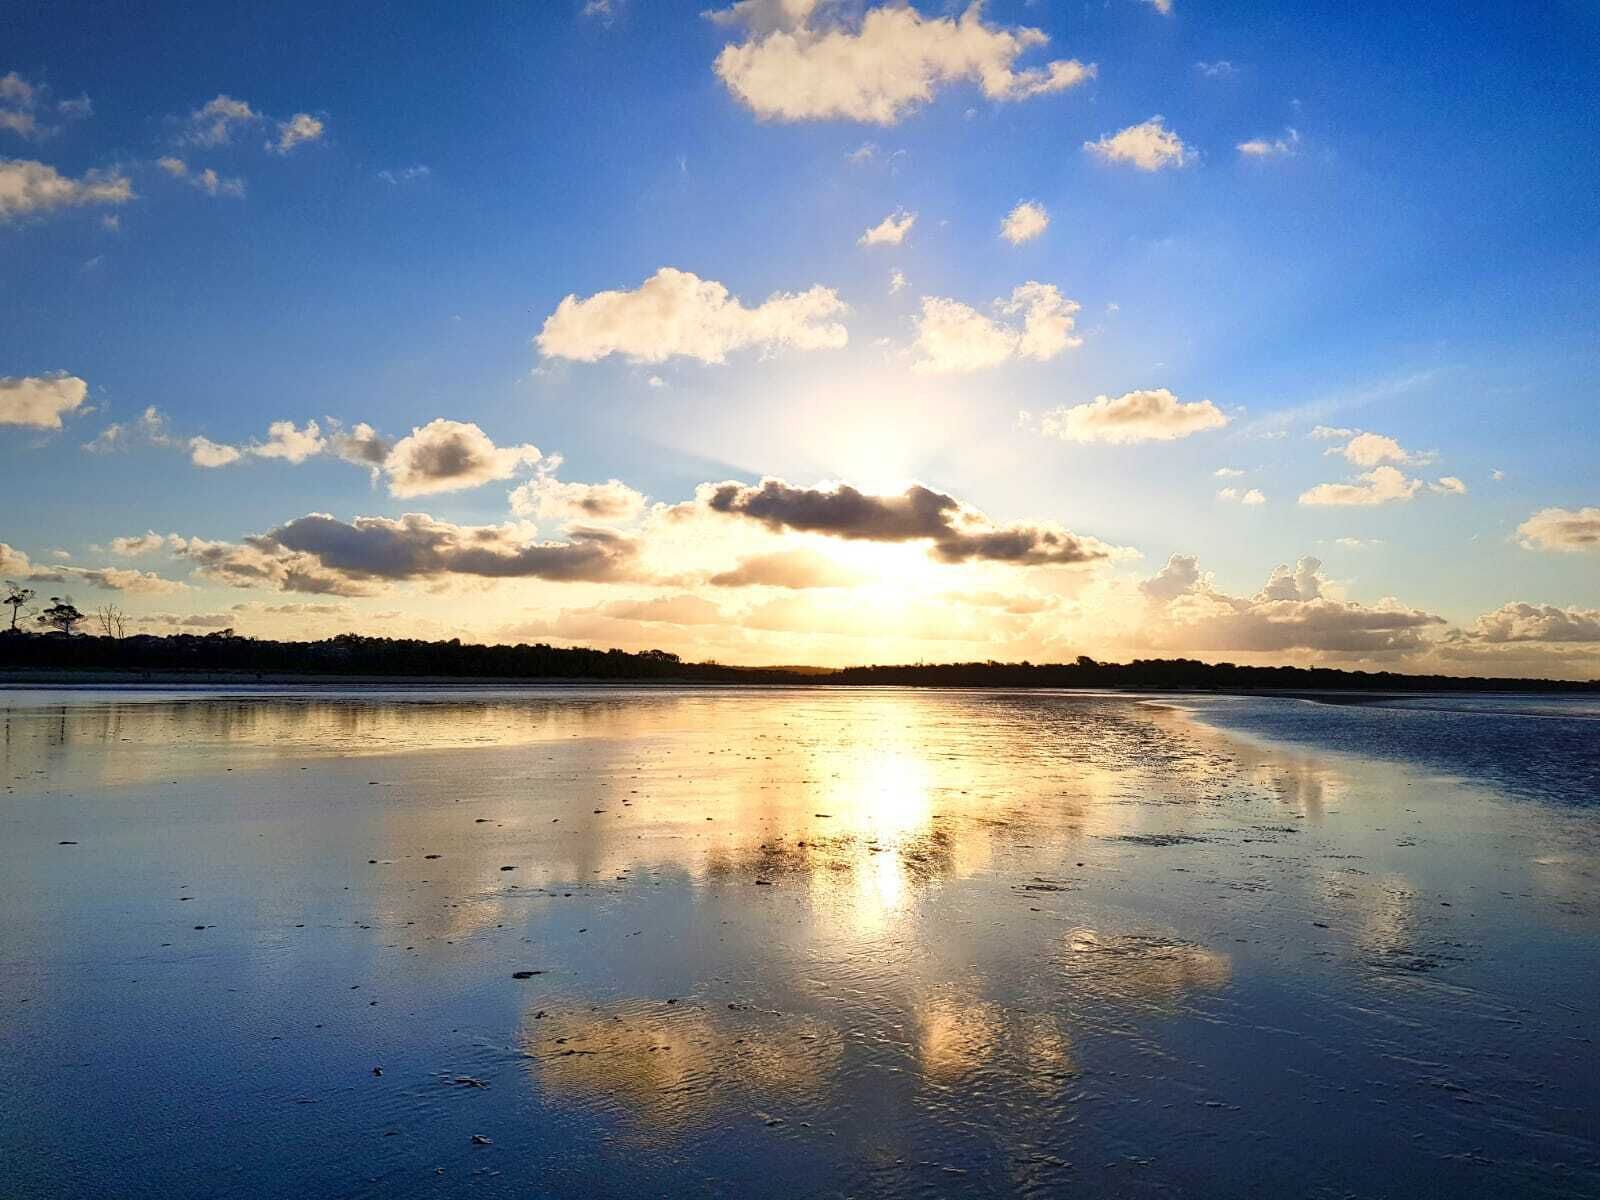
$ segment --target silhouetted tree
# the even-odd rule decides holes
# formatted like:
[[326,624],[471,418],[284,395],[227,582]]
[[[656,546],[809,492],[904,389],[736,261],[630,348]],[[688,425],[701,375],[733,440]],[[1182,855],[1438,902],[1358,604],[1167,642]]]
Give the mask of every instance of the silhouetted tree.
[[101,632],[101,636],[120,639],[125,635],[126,615],[115,603],[108,603],[96,608],[94,615],[95,623]]
[[15,631],[20,610],[32,601],[36,593],[33,589],[25,587],[13,581],[7,580],[4,585],[6,595],[3,602],[12,608],[10,628]]
[[52,627],[63,634],[72,635],[75,626],[86,619],[84,614],[74,605],[69,597],[51,597],[51,606],[43,610],[38,617],[39,622]]

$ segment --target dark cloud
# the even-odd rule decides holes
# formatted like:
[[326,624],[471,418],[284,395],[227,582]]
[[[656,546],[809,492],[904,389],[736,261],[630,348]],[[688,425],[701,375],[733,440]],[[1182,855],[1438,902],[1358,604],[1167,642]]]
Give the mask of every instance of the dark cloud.
[[236,544],[190,540],[179,551],[217,581],[243,587],[271,586],[286,591],[348,595],[370,594],[375,583],[460,576],[487,578],[535,578],[557,581],[609,581],[632,578],[639,548],[633,539],[605,529],[579,528],[561,542],[525,542],[513,526],[461,526],[410,513],[400,518],[361,517],[347,523],[325,514],[311,514]]
[[869,495],[845,484],[829,490],[796,487],[770,477],[756,487],[730,482],[702,487],[701,501],[710,511],[756,520],[770,529],[817,533],[840,538],[886,542],[929,541],[934,557],[947,562],[977,560],[1026,565],[1067,565],[1113,558],[1118,551],[1092,538],[1081,537],[1047,523],[994,525],[952,496],[914,484],[898,495]]

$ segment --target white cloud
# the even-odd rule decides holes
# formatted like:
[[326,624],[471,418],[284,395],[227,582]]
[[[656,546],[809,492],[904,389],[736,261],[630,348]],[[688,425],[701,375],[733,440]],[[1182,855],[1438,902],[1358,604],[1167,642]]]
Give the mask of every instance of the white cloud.
[[1043,234],[1051,221],[1043,206],[1034,201],[1019,202],[1001,222],[1000,235],[1014,245],[1020,245]]
[[511,511],[516,515],[528,518],[563,522],[606,523],[631,521],[643,511],[645,496],[616,479],[600,484],[564,482],[549,476],[542,476],[536,480],[513,489],[509,496]]
[[1213,472],[1214,477],[1219,478],[1236,478],[1241,477],[1247,473],[1242,469],[1230,467],[1222,467]]
[[1209,400],[1183,403],[1167,388],[1130,391],[1119,397],[1099,396],[1092,402],[1045,412],[1041,418],[1041,433],[1069,441],[1126,444],[1149,441],[1169,441],[1225,426],[1228,422],[1227,416]]
[[1230,61],[1224,60],[1218,60],[1213,62],[1200,61],[1195,63],[1195,68],[1202,76],[1212,79],[1226,78],[1236,74],[1236,69]]
[[1173,11],[1173,0],[1144,0],[1144,2],[1149,4],[1163,15],[1171,15]]
[[112,538],[109,547],[111,553],[121,557],[138,557],[160,551],[169,546],[169,539],[151,530],[142,535]]
[[298,429],[292,421],[273,421],[269,426],[268,442],[252,445],[250,452],[259,457],[282,460],[297,465],[322,452],[326,444],[316,420],[309,420],[304,430]]
[[1241,490],[1230,486],[1217,491],[1217,499],[1229,502],[1235,502],[1248,506],[1257,506],[1265,503],[1265,495],[1258,489]]
[[1184,144],[1178,135],[1165,127],[1162,116],[1158,115],[1145,122],[1125,128],[1117,133],[1104,135],[1097,141],[1083,143],[1085,150],[1107,162],[1130,164],[1143,171],[1152,172],[1169,166],[1182,167],[1196,158],[1196,152]]
[[1255,138],[1239,143],[1236,148],[1242,156],[1258,159],[1293,155],[1298,152],[1300,136],[1295,128],[1286,128],[1284,135],[1274,139]]
[[1391,466],[1381,466],[1358,476],[1356,482],[1339,484],[1331,483],[1318,485],[1300,495],[1299,504],[1311,506],[1375,506],[1390,502],[1410,500],[1422,486],[1421,480],[1406,477],[1400,470]]
[[1444,623],[1442,618],[1387,598],[1369,606],[1341,598],[1322,573],[1320,560],[1310,557],[1275,568],[1264,587],[1252,597],[1230,596],[1217,589],[1192,556],[1174,555],[1163,569],[1140,586],[1150,605],[1142,632],[1143,644],[1155,649],[1180,652],[1213,651],[1275,652],[1302,650],[1339,657],[1396,657],[1428,648],[1427,632]]
[[22,426],[39,429],[61,429],[63,415],[73,413],[81,406],[87,394],[87,383],[83,379],[64,373],[40,377],[0,377],[0,425]]
[[267,142],[266,148],[273,153],[286,155],[299,145],[312,143],[321,140],[325,130],[324,122],[308,113],[295,113],[288,121],[279,123],[277,140]]
[[1600,507],[1588,507],[1572,510],[1551,506],[1533,514],[1517,528],[1521,543],[1526,549],[1566,552],[1600,552]]
[[184,140],[194,145],[214,147],[230,143],[235,130],[260,120],[261,114],[253,110],[248,103],[224,94],[220,94],[190,114]]
[[60,132],[60,126],[42,123],[40,117],[53,113],[67,120],[80,120],[92,115],[93,107],[87,95],[50,103],[48,85],[30,83],[14,71],[0,77],[0,131],[12,133],[25,139],[45,139]]
[[1349,440],[1344,446],[1330,449],[1329,454],[1341,454],[1350,462],[1356,465],[1371,467],[1387,462],[1404,465],[1419,465],[1432,461],[1436,455],[1431,452],[1414,452],[1406,450],[1393,438],[1373,433],[1333,429],[1319,425],[1312,433],[1313,438],[1340,438],[1348,436]]
[[472,488],[488,482],[509,479],[520,467],[537,463],[543,456],[534,445],[499,447],[475,424],[437,418],[396,443],[383,464],[391,495],[409,497]]
[[62,564],[51,566],[32,563],[26,554],[0,541],[0,574],[12,579],[32,583],[79,584],[103,590],[147,594],[167,594],[188,590],[188,585],[148,572],[116,567],[81,567]]
[[[304,429],[298,429],[292,420],[274,421],[269,425],[268,440],[242,447],[215,442],[203,436],[191,437],[186,443],[193,465],[205,468],[217,468],[237,463],[247,456],[281,460],[297,465],[323,452],[328,446],[316,421],[308,421]],[[171,440],[158,437],[153,439],[160,444]]]
[[1492,612],[1478,617],[1469,636],[1474,640],[1497,644],[1519,642],[1586,643],[1600,642],[1600,609],[1563,608],[1552,605],[1511,602]]
[[112,171],[89,171],[80,179],[63,176],[51,166],[32,160],[0,159],[0,222],[61,209],[96,204],[123,204],[135,198],[129,178]]
[[1442,476],[1435,482],[1428,485],[1433,492],[1441,494],[1465,495],[1469,492],[1466,485],[1460,478],[1453,476]]
[[956,300],[924,296],[913,349],[917,356],[912,369],[928,373],[972,371],[997,366],[1015,357],[1046,361],[1083,342],[1072,333],[1079,304],[1062,296],[1055,286],[1031,281],[1016,288],[1009,299],[995,301],[995,307],[1003,316],[1023,315],[1022,326],[1000,322]]
[[814,0],[747,0],[709,15],[720,24],[744,26],[748,40],[723,48],[713,68],[733,96],[762,118],[789,121],[841,119],[892,125],[917,106],[931,101],[938,87],[971,80],[993,101],[1011,101],[1065,90],[1094,77],[1096,67],[1073,60],[1056,60],[1036,69],[1014,70],[1018,57],[1049,42],[1040,29],[987,26],[977,2],[958,17],[926,17],[908,4],[870,7],[857,25],[812,23],[819,6]]
[[880,223],[864,232],[858,240],[858,244],[863,246],[886,245],[900,245],[916,220],[916,213],[908,213],[902,209],[885,217]]
[[215,442],[203,436],[194,436],[187,443],[192,464],[204,468],[219,468],[239,461],[243,452],[235,446]]
[[83,445],[83,449],[92,453],[107,453],[123,449],[136,439],[159,445],[173,445],[178,444],[166,434],[166,419],[155,406],[148,406],[133,424],[113,423],[107,426],[91,441]]
[[1377,547],[1385,544],[1383,539],[1365,539],[1346,536],[1335,539],[1336,544],[1344,548],[1354,550],[1363,550]]
[[169,175],[213,196],[221,195],[243,197],[246,186],[241,178],[228,179],[221,177],[213,168],[193,172],[184,160],[171,156],[164,156],[158,160],[158,166]]
[[639,362],[658,363],[674,356],[692,357],[708,363],[723,363],[730,352],[746,348],[815,350],[841,348],[848,342],[847,329],[835,319],[848,310],[833,289],[816,286],[803,293],[779,293],[754,308],[745,307],[722,283],[701,279],[692,273],[664,267],[634,291],[604,291],[584,299],[569,294],[545,323],[535,342],[543,355],[592,362],[617,353]]
[[889,288],[889,294],[894,295],[908,287],[906,278],[900,270],[895,270],[891,272]]

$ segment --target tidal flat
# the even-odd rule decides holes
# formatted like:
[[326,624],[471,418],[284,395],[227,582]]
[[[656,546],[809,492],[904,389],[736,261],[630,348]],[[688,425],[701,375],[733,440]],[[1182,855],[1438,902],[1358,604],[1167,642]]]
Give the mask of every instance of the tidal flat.
[[0,690],[0,1158],[6,1197],[1152,1196],[1600,1196],[1600,711],[1592,699],[1402,698],[1349,707],[1291,699],[824,688],[593,688],[534,690]]

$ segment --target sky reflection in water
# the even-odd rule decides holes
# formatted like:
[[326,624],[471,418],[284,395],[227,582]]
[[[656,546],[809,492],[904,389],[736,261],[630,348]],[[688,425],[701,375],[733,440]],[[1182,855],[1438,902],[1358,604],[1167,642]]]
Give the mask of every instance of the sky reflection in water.
[[[1573,1062],[1591,1051],[1600,927],[1593,810],[1513,798],[1398,761],[1256,738],[1249,711],[1095,696],[807,690],[744,692],[599,689],[566,692],[245,697],[13,694],[1,714],[5,836],[0,846],[0,1060],[14,1084],[0,1101],[0,1146],[21,1196],[542,1195],[1152,1194],[1569,1194],[1600,1189],[1592,1121],[1600,1090]],[[1318,706],[1331,747],[1371,716]]]

